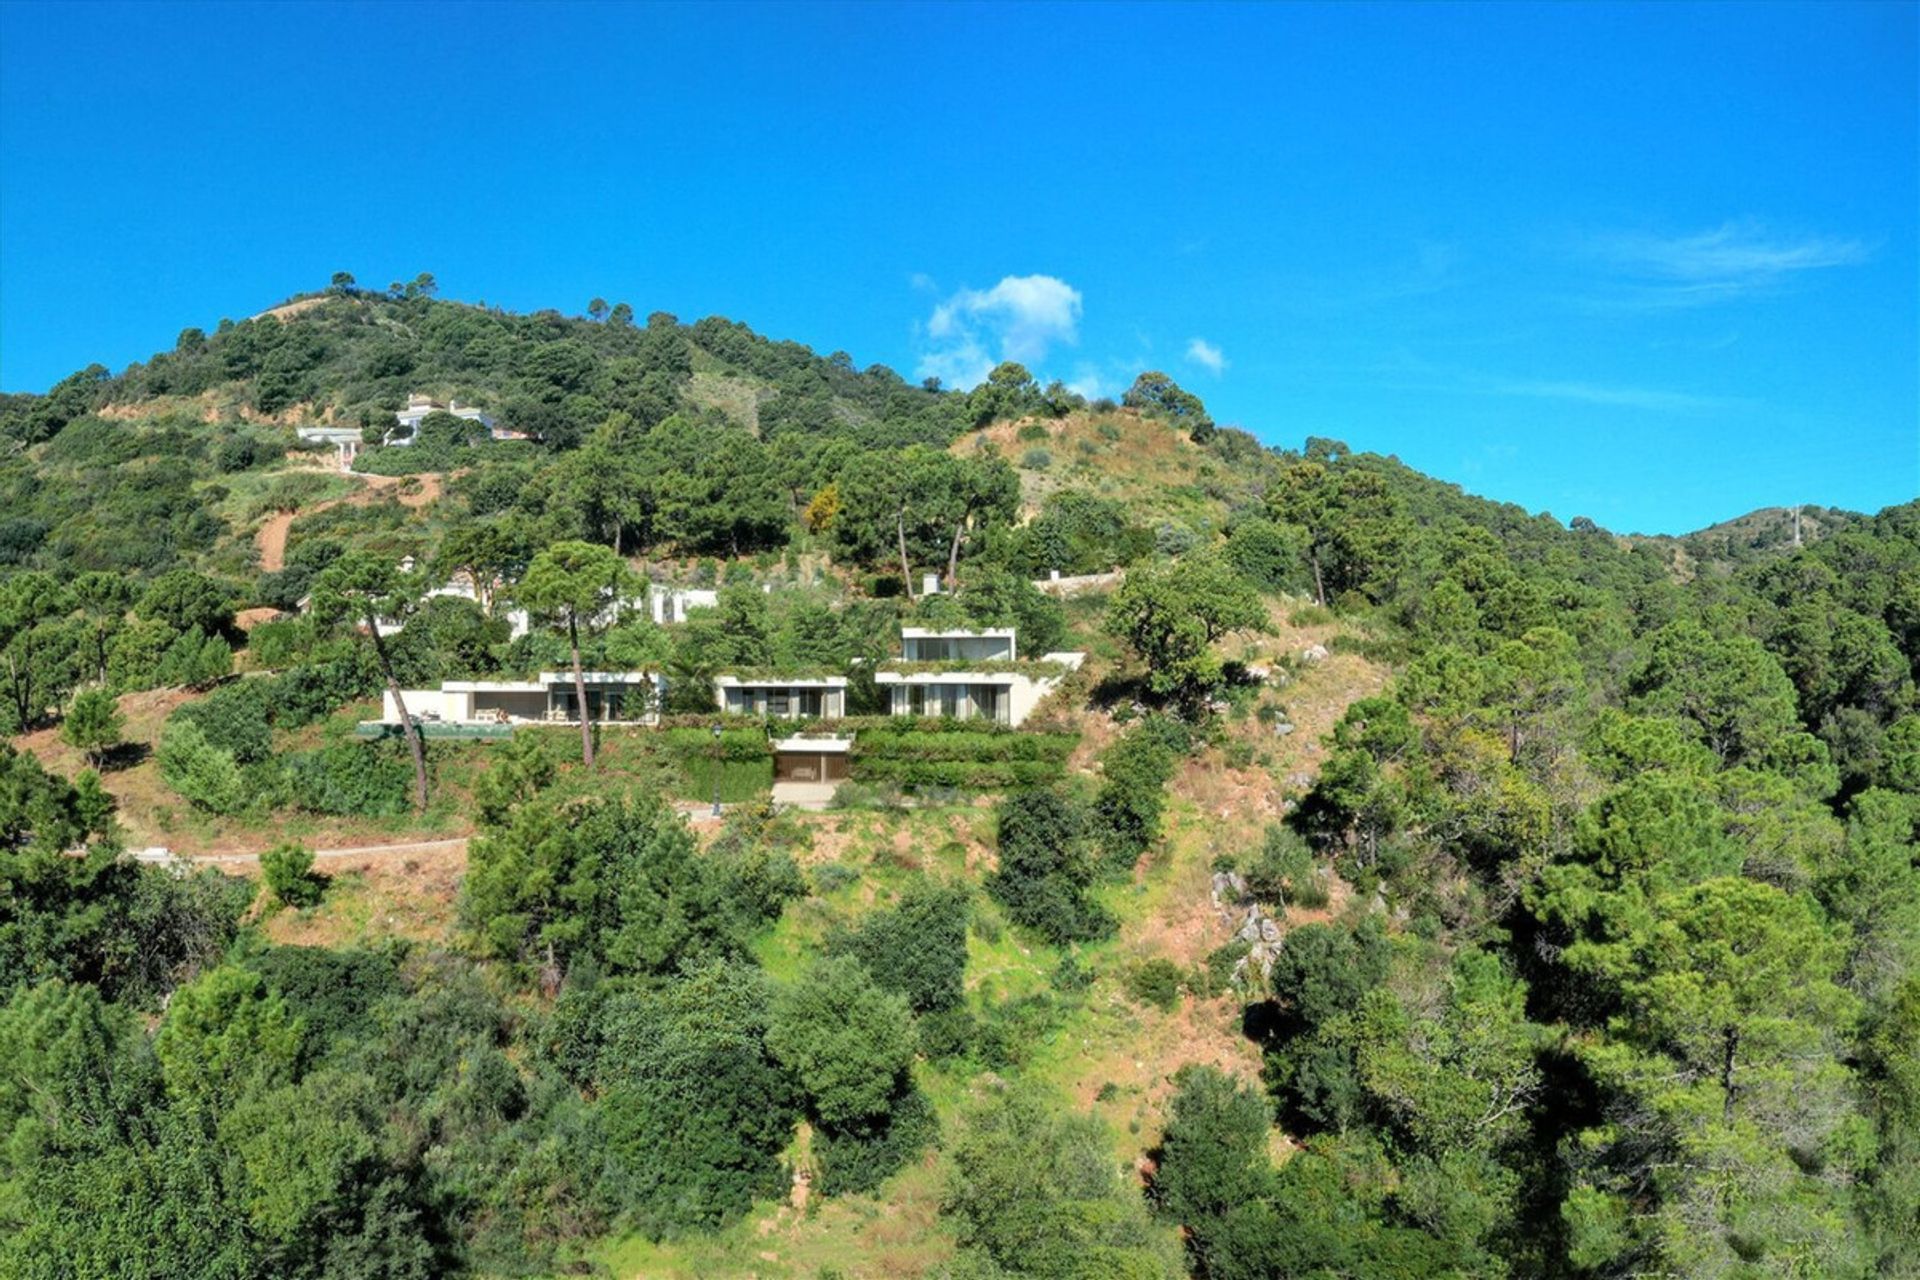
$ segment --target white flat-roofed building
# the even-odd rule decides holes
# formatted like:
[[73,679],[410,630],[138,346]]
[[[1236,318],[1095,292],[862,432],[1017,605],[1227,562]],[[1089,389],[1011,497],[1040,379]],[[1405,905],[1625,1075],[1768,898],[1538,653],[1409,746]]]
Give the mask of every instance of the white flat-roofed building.
[[[527,681],[446,681],[436,690],[402,690],[408,714],[425,723],[486,724],[579,723],[578,696],[571,671],[546,671]],[[600,723],[649,723],[655,720],[665,694],[665,679],[657,673],[640,671],[616,672],[582,672],[589,721]],[[390,692],[383,695],[383,723],[398,724],[401,717]]]
[[663,625],[684,622],[691,610],[717,607],[718,593],[715,589],[685,588],[655,582],[648,587],[648,608],[654,623]]
[[1037,660],[1019,660],[1014,629],[975,630],[902,628],[902,660],[880,666],[874,681],[888,692],[890,715],[985,721],[1018,728],[1069,673],[1079,668],[1086,654],[1078,652],[1052,652]]
[[300,426],[295,428],[297,438],[305,442],[329,445],[335,449],[338,465],[343,470],[350,470],[363,442],[362,433],[359,428]]
[[752,716],[781,720],[816,718],[838,719],[846,715],[846,676],[794,677],[780,676],[758,677],[723,673],[715,678],[715,698],[720,711],[726,714]]

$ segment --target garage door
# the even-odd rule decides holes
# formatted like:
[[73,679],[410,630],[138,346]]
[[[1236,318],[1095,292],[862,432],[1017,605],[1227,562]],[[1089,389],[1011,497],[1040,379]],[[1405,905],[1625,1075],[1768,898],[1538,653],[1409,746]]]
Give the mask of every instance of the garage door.
[[820,780],[821,757],[818,753],[780,752],[775,755],[775,769],[774,774],[776,782],[815,782]]
[[836,782],[845,780],[849,777],[848,759],[844,753],[792,752],[777,752],[774,758],[774,776],[776,782]]

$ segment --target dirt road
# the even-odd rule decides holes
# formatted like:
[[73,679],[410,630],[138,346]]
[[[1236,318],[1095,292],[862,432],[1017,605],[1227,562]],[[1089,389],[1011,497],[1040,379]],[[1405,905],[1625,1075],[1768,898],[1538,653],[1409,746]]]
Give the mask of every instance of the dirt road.
[[359,504],[370,502],[412,479],[420,481],[418,489],[398,494],[398,500],[405,506],[418,508],[438,500],[442,492],[442,476],[433,472],[410,477],[349,474],[364,486],[345,497],[320,502],[294,512],[279,512],[268,517],[255,535],[261,569],[265,572],[276,572],[284,568],[286,547],[291,524],[301,516],[315,514],[342,503]]

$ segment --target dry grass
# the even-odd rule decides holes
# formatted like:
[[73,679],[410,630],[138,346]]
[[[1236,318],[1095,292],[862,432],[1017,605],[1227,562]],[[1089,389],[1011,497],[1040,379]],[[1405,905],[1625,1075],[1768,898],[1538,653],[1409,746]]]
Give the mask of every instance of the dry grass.
[[[444,944],[453,934],[459,888],[466,869],[466,846],[458,846],[359,858],[319,860],[315,870],[329,877],[327,892],[319,906],[305,911],[271,910],[264,914],[263,931],[275,944],[334,947],[368,947],[392,939]],[[255,867],[244,864],[230,869],[252,874]]]
[[1081,410],[1058,420],[1028,420],[998,423],[958,439],[951,450],[963,456],[990,449],[1017,466],[1028,450],[1042,447],[1053,457],[1052,465],[1043,471],[1020,468],[1023,502],[1029,514],[1037,511],[1047,495],[1060,489],[1080,489],[1128,502],[1135,518],[1147,523],[1161,517],[1223,516],[1226,504],[1201,495],[1197,487],[1210,484],[1231,487],[1235,480],[1218,460],[1171,426],[1124,409],[1103,415]]

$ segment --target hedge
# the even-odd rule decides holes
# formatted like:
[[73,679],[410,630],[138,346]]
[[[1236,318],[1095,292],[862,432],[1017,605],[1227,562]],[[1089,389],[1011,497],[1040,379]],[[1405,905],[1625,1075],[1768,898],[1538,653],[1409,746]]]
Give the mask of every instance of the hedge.
[[717,743],[709,726],[659,729],[653,737],[673,761],[686,783],[682,795],[705,801],[717,792],[723,803],[747,803],[766,797],[773,783],[773,763],[769,741],[761,728],[723,728]]
[[852,780],[866,782],[891,781],[905,791],[937,787],[977,791],[995,791],[1048,785],[1064,776],[1064,768],[1057,762],[1031,761],[951,761],[878,758],[862,760],[857,753],[850,767]]
[[960,721],[918,721],[906,726],[895,722],[860,731],[853,745],[849,772],[856,781],[893,783],[905,791],[936,787],[969,790],[1002,790],[1046,785],[1063,778],[1067,761],[1078,741],[1077,733],[985,729]]

